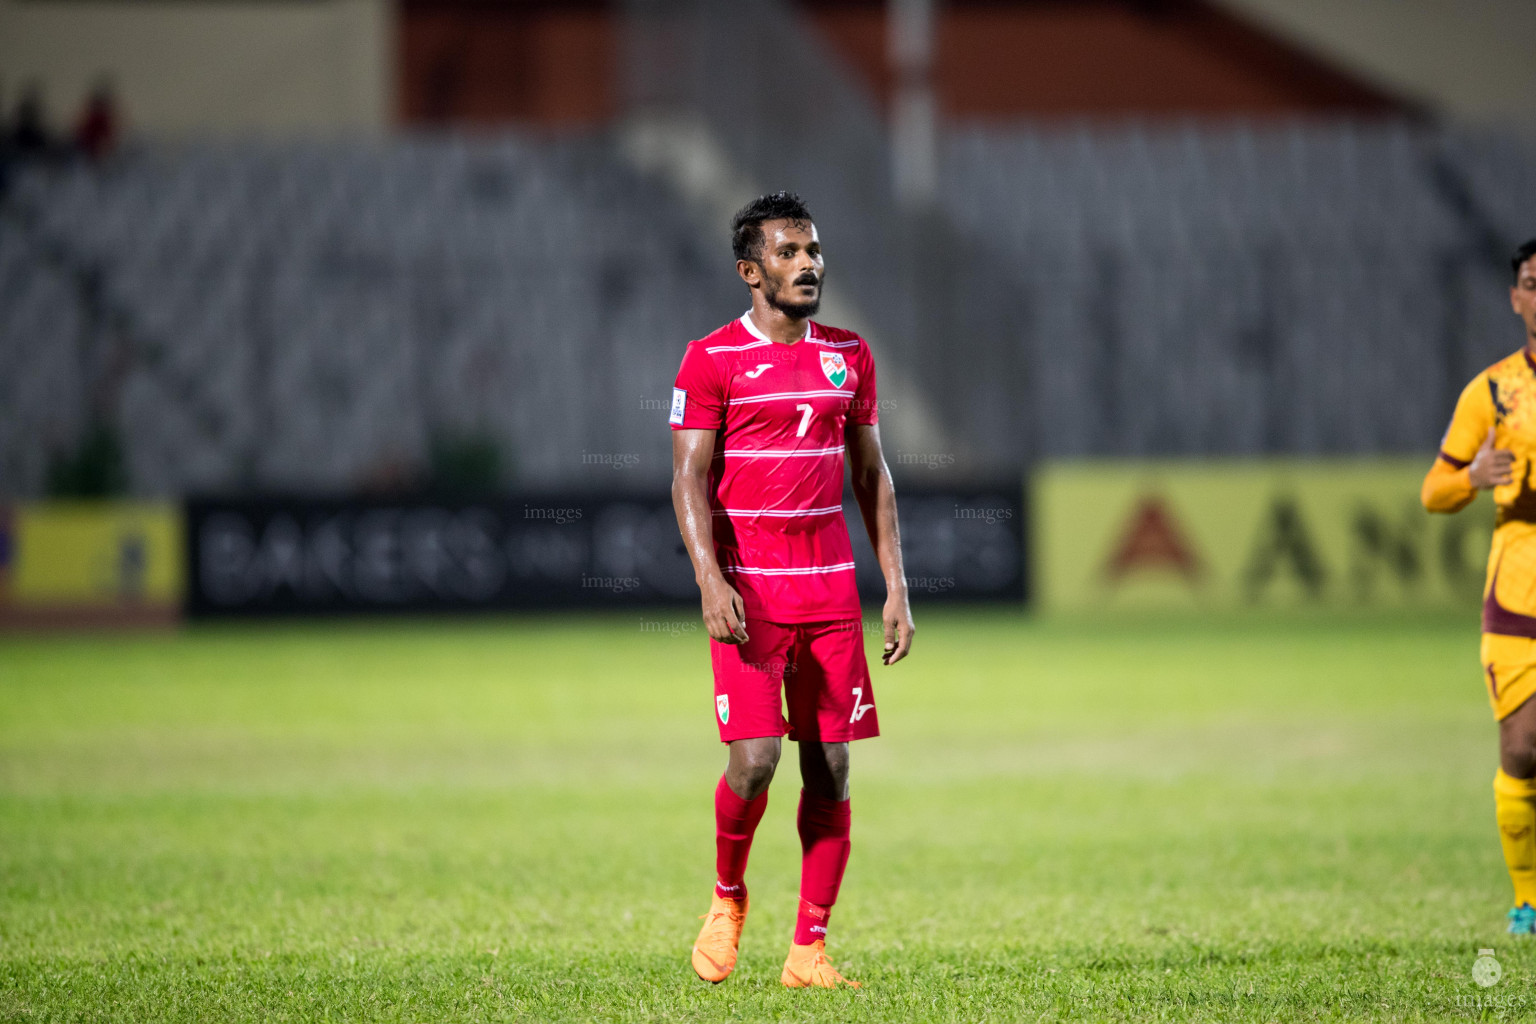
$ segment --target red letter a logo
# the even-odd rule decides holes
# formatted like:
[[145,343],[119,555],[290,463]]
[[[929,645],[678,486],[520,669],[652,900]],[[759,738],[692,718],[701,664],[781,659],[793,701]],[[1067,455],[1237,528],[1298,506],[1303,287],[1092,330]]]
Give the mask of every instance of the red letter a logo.
[[1201,574],[1202,568],[1197,557],[1162,500],[1154,495],[1143,498],[1131,517],[1113,554],[1105,568],[1105,577],[1112,582],[1117,582],[1132,572],[1147,569],[1169,569],[1179,573],[1189,582],[1196,582]]

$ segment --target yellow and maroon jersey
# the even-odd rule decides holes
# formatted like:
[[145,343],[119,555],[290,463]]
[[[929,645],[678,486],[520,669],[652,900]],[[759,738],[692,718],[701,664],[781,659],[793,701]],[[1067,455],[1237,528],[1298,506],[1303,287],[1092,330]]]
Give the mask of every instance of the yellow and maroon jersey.
[[1483,632],[1536,638],[1536,363],[1524,348],[1480,372],[1462,392],[1435,463],[1425,481],[1422,500],[1431,511],[1453,512],[1470,502],[1476,494],[1467,470],[1491,429],[1495,448],[1510,450],[1514,457],[1512,482],[1492,489],[1497,515],[1485,585]]

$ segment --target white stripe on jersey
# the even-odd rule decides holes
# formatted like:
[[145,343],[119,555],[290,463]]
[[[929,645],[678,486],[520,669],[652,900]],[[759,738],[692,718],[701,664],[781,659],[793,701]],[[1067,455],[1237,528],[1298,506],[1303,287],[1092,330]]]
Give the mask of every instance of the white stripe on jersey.
[[836,342],[815,338],[809,338],[813,343],[835,348],[844,348],[857,347],[859,341],[855,339],[840,342]]
[[732,405],[755,403],[773,400],[806,397],[852,397],[852,392],[841,390],[823,390],[776,393],[730,399],[727,404]]
[[763,340],[737,346],[718,346],[706,348],[706,352],[710,354],[722,352],[735,352],[773,344],[769,341]]
[[713,510],[712,515],[746,516],[791,517],[829,514],[841,511],[842,506],[832,506],[822,508],[794,510],[772,509],[758,509],[754,510],[740,509],[719,509]]
[[737,572],[755,575],[796,575],[826,573],[854,569],[854,562],[851,561],[834,565],[805,567],[801,568],[780,568],[768,569],[731,565],[721,567],[723,572]]
[[845,445],[839,445],[834,447],[815,449],[727,449],[721,453],[726,456],[743,457],[817,457],[828,455],[841,454],[845,452]]

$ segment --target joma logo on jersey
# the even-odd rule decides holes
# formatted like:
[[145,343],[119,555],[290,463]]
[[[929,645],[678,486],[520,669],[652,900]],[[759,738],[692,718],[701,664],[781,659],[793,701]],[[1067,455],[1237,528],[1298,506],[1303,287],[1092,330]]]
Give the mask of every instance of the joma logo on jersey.
[[847,377],[847,366],[842,353],[831,353],[823,351],[820,355],[821,368],[829,381],[836,387],[842,387]]

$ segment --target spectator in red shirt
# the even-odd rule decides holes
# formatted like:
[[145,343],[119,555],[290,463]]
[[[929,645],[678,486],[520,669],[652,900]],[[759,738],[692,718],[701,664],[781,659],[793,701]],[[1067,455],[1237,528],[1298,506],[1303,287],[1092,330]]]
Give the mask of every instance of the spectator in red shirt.
[[118,142],[120,118],[113,90],[109,83],[103,82],[98,84],[87,101],[76,124],[74,139],[78,152],[93,162],[101,161],[112,154]]

